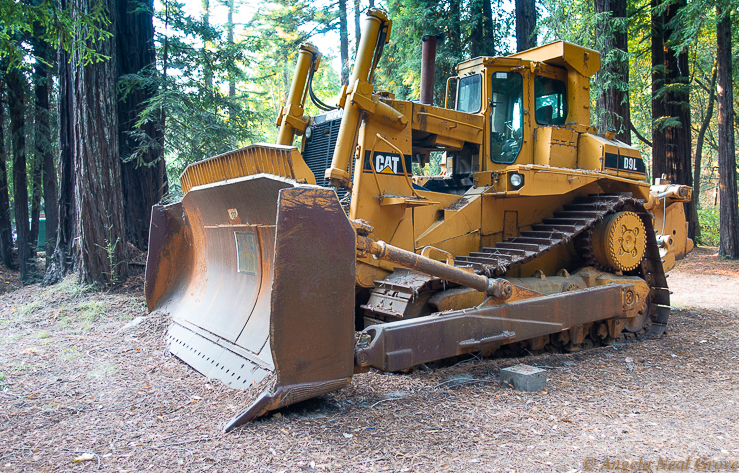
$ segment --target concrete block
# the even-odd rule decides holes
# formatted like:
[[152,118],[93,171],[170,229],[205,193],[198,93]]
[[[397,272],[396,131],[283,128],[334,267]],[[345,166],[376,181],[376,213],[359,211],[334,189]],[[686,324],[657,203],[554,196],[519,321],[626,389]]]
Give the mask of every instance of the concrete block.
[[514,388],[520,391],[530,392],[541,391],[546,388],[546,370],[526,365],[521,364],[515,366],[504,368],[500,370],[500,382],[502,386]]

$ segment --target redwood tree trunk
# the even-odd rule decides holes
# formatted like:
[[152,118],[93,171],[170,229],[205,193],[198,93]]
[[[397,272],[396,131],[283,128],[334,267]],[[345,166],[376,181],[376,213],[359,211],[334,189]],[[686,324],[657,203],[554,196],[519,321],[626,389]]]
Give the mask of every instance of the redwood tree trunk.
[[18,258],[18,265],[22,281],[28,282],[34,268],[30,242],[26,164],[26,145],[25,96],[27,88],[25,78],[20,70],[16,68],[7,73],[8,93],[11,129],[11,146],[13,154],[13,177],[15,218],[17,237],[16,242]]
[[470,35],[471,44],[470,51],[472,57],[487,56],[494,56],[495,52],[494,36],[492,16],[491,0],[472,0],[470,3],[470,13],[472,28]]
[[[668,25],[676,16],[679,10],[686,5],[685,0],[677,0],[669,5],[662,15],[653,15],[652,48],[653,82],[652,86],[653,132],[652,148],[653,168],[653,177],[657,178],[665,174],[670,182],[692,186],[691,157],[692,146],[688,84],[688,58],[687,47],[677,54],[671,47],[674,41],[669,40],[674,30]],[[690,203],[685,203],[686,216],[694,211]],[[689,225],[689,236],[694,237],[695,233],[694,225]],[[652,0],[653,7],[657,6],[659,0]]]
[[720,205],[719,209],[720,217],[720,236],[719,255],[728,257],[732,259],[739,259],[739,215],[737,195],[735,144],[734,139],[734,123],[732,69],[731,23],[731,9],[724,10],[718,5],[716,11],[718,20],[717,25],[718,115],[719,126],[718,137],[718,153]]
[[34,53],[37,59],[35,67],[36,128],[36,145],[37,159],[40,159],[38,172],[42,175],[42,186],[46,224],[46,238],[44,243],[46,252],[47,263],[53,252],[56,241],[57,209],[56,170],[50,140],[51,133],[49,126],[49,71],[45,62],[51,62],[48,45],[38,41],[34,46]]
[[348,48],[348,34],[347,11],[347,7],[346,0],[339,0],[340,33],[340,44],[341,66],[341,77],[342,85],[346,85],[348,83],[349,75],[349,67],[348,63],[349,59]]
[[[41,196],[42,192],[42,157],[35,153],[32,161],[31,186],[31,202],[29,244],[34,258],[38,247],[38,240],[40,229]],[[38,133],[34,137],[38,139]]]
[[494,21],[493,23],[491,0],[483,0],[483,34],[486,42],[484,53],[487,56],[495,56],[496,47],[495,40]]
[[470,54],[472,58],[484,56],[484,45],[485,41],[483,23],[482,0],[471,0],[469,3],[469,8],[470,24],[471,28],[469,36],[470,42]]
[[697,211],[700,206],[701,178],[702,158],[702,152],[707,131],[714,113],[715,92],[717,77],[717,69],[714,65],[709,89],[708,106],[696,139],[696,147],[694,163],[693,188],[693,192],[691,200],[695,213],[690,217],[694,219],[693,224],[695,227],[695,236],[699,237],[701,232],[697,214]]
[[[235,0],[227,0],[228,13],[227,20],[227,41],[230,47],[233,46],[234,40],[234,26],[233,19],[235,4]],[[151,23],[151,31],[146,32],[151,34],[151,40],[152,44],[150,48],[152,53],[153,61],[155,61],[156,56],[153,44],[153,15],[147,14],[146,29]],[[229,81],[229,98],[233,99],[236,94],[235,80],[232,77]],[[233,118],[233,110],[229,109],[229,119]],[[153,12],[153,0],[150,3]]]
[[516,28],[517,51],[523,51],[537,46],[537,37],[534,32],[536,27],[536,4],[535,0],[515,0]]
[[[5,110],[5,102],[3,100],[3,91],[2,84],[0,81],[0,260],[7,268],[11,269],[15,268],[13,253],[12,230],[8,188],[7,167],[6,169],[7,156],[5,150],[5,141],[4,128],[5,118],[4,114]],[[0,63],[0,66],[4,68],[4,64]]]
[[[462,56],[461,23],[461,0],[449,0],[449,13],[448,36],[445,42],[449,47],[454,58],[458,58]],[[453,64],[451,68],[452,69],[446,72],[451,76],[456,75],[456,64]]]
[[354,15],[355,37],[355,51],[357,50],[360,42],[361,36],[360,15],[361,11],[361,7],[360,0],[354,0]]
[[[57,283],[68,274],[77,270],[77,248],[74,244],[76,233],[75,210],[76,206],[74,193],[75,181],[72,142],[74,135],[74,92],[71,80],[72,74],[72,67],[69,54],[60,48],[57,52],[58,76],[58,116],[57,133],[59,172],[59,191],[57,201],[57,212],[56,241],[51,259],[47,261],[46,271],[44,276],[43,285],[48,285]],[[61,7],[66,8],[67,0],[61,0]]]
[[[85,283],[107,286],[121,282],[127,278],[126,239],[119,147],[117,97],[116,89],[117,75],[117,57],[114,38],[88,44],[110,59],[84,66],[79,57],[74,57],[71,78],[74,96],[73,103],[74,133],[72,137],[75,181],[76,218],[80,252],[80,280]],[[110,29],[115,33],[117,20],[115,0],[104,0],[110,16]],[[90,11],[92,0],[72,0],[73,4],[84,14]]]
[[627,29],[623,27],[617,27],[612,19],[624,19],[627,15],[627,0],[595,0],[595,13],[605,13],[610,12],[610,18],[602,20],[596,30],[604,65],[598,73],[600,80],[605,76],[609,82],[608,87],[604,89],[597,99],[598,110],[601,114],[601,125],[606,129],[610,128],[616,131],[616,139],[627,144],[631,145],[630,120],[630,110],[628,90],[629,74]]
[[[137,159],[128,159],[138,144],[129,134],[134,130],[137,117],[144,105],[154,94],[155,90],[140,88],[130,92],[126,97],[117,104],[118,110],[120,155],[123,160],[121,171],[125,213],[126,240],[144,252],[147,249],[151,207],[160,201],[166,189],[166,173],[160,145],[162,138],[161,130],[153,123],[143,126],[147,137],[147,151],[137,155]],[[156,55],[153,40],[154,33],[152,17],[153,7],[153,0],[148,0],[146,4],[147,12],[130,12],[133,4],[123,1],[118,2],[119,9],[117,13],[117,76],[139,73],[142,69],[155,67]]]

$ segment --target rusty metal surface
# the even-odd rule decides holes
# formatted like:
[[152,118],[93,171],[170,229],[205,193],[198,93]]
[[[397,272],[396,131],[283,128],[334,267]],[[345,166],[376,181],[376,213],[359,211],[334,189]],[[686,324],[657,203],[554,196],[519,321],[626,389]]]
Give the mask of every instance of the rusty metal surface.
[[375,281],[375,286],[367,303],[360,307],[365,310],[365,315],[373,319],[379,319],[389,321],[415,317],[433,312],[430,307],[426,307],[426,303],[433,292],[442,289],[443,283],[439,279],[424,273],[404,268],[396,268],[389,276],[382,280]]
[[[645,207],[644,202],[635,198],[629,192],[619,194],[607,194],[590,196],[583,201],[589,205],[611,202],[617,202],[611,211],[631,211],[638,215],[644,226],[646,238],[646,249],[642,260],[639,265],[632,273],[644,279],[650,287],[649,302],[651,323],[648,328],[647,337],[654,338],[661,336],[666,328],[670,312],[670,297],[664,267],[662,262],[650,212]],[[594,256],[590,242],[592,236],[589,227],[581,236],[579,244],[581,256],[588,265],[598,266]]]
[[313,187],[295,187],[295,183],[275,176],[250,176],[242,179],[193,188],[178,205],[154,208],[151,239],[152,247],[147,264],[146,296],[150,310],[162,310],[172,313],[172,321],[165,340],[170,351],[204,375],[218,379],[235,388],[245,389],[275,377],[259,400],[229,423],[230,429],[263,412],[348,385],[353,373],[355,234],[333,190]]
[[420,90],[420,103],[429,105],[433,105],[433,96],[435,77],[435,63],[438,37],[435,35],[425,35],[422,39],[421,77]]
[[349,384],[354,371],[354,302],[355,234],[341,207],[334,191],[328,188],[302,188],[285,189],[280,192],[270,321],[270,337],[277,380],[273,391],[264,393],[255,403],[229,421],[226,430],[230,430],[268,411],[339,389]]
[[191,269],[192,234],[181,202],[165,206],[156,205],[152,207],[144,291],[149,312],[154,310],[175,293],[181,291],[187,280],[187,275]]
[[313,382],[351,376],[353,372],[355,251],[355,234],[333,190],[322,188],[295,188],[283,190],[280,194],[277,240],[275,254],[275,275],[272,298],[271,336],[279,385]]
[[383,371],[400,371],[416,365],[487,348],[496,348],[506,343],[556,333],[568,327],[605,319],[622,317],[625,309],[624,292],[634,286],[630,284],[606,286],[563,293],[511,303],[483,306],[466,310],[440,313],[424,317],[368,327],[365,331],[372,339],[367,347],[358,347],[355,357],[356,364],[360,367],[370,366]]
[[198,187],[188,192],[180,203],[154,209],[152,215],[151,246],[148,258],[145,289],[149,309],[170,312],[173,321],[166,337],[167,349],[206,376],[218,379],[235,388],[245,389],[271,375],[275,371],[269,342],[270,303],[277,203],[280,189],[294,186],[293,182],[275,177],[250,176],[229,182]]
[[541,223],[532,225],[532,231],[521,231],[519,236],[512,236],[505,241],[496,243],[494,247],[485,247],[480,251],[472,252],[467,256],[459,256],[455,258],[457,264],[470,264],[477,272],[490,277],[503,275],[508,271],[529,262],[554,249],[566,245],[576,237],[589,229],[630,196],[617,196],[613,198],[600,198],[596,196],[581,197],[577,202],[565,205],[563,210],[555,212],[553,218],[544,219]]
[[357,236],[357,245],[360,250],[373,254],[379,259],[385,260],[405,267],[465,286],[470,287],[482,292],[491,292],[502,283],[495,280],[489,280],[486,276],[477,275],[472,272],[449,265],[388,244],[382,241],[374,241],[364,236]]
[[292,179],[303,177],[301,172],[298,177],[294,168],[296,164],[302,164],[301,168],[306,165],[302,163],[295,163],[294,147],[268,144],[254,144],[190,164],[183,172],[180,178],[183,193],[187,194],[192,187],[211,184],[230,179],[235,179],[246,176],[265,173]]

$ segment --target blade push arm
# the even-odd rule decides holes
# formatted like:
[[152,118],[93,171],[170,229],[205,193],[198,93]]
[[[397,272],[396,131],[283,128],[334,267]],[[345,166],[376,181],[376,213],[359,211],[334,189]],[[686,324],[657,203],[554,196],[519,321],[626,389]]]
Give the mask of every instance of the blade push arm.
[[398,248],[381,241],[375,241],[364,236],[357,235],[357,248],[361,251],[372,254],[377,258],[387,261],[412,269],[458,284],[478,290],[499,299],[509,299],[513,290],[510,283],[503,279],[488,278],[418,254]]

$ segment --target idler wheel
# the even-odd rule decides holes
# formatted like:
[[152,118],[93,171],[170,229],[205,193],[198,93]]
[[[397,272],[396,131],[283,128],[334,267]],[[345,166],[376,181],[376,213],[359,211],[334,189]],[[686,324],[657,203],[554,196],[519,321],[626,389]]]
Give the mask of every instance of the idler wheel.
[[646,232],[642,221],[636,213],[627,211],[610,214],[594,227],[592,233],[592,247],[595,259],[601,267],[621,271],[630,271],[636,268],[643,259],[646,246]]

